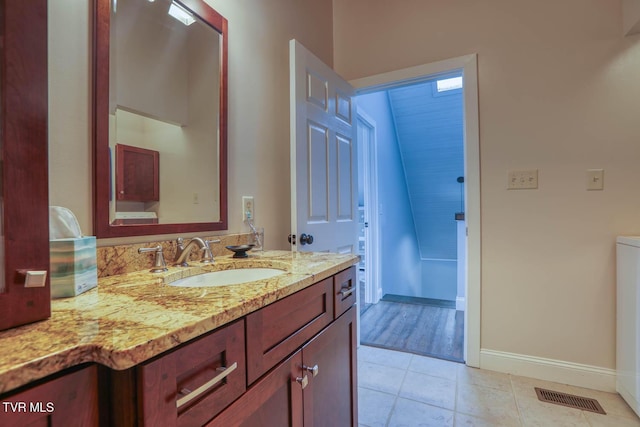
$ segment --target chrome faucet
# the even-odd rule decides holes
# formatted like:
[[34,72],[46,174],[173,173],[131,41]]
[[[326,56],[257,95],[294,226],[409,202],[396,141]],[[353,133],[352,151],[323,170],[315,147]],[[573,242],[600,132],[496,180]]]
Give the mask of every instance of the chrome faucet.
[[177,244],[176,257],[174,263],[176,265],[184,266],[185,267],[189,265],[188,260],[190,253],[194,246],[198,246],[199,250],[205,250],[210,252],[208,245],[204,242],[201,238],[197,237],[192,238],[185,246],[184,243],[184,239],[180,237],[176,240]]
[[254,241],[257,248],[262,248],[263,250],[263,243],[259,232],[254,225],[252,219],[249,215],[246,220],[247,223],[251,229],[254,237]]

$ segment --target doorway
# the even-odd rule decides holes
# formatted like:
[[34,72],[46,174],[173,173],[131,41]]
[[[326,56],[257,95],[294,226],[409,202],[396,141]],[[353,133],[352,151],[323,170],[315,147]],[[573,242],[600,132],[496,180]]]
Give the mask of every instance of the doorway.
[[[350,82],[357,89],[357,94],[361,95],[405,87],[431,81],[442,80],[458,75],[463,77],[464,85],[461,89],[463,101],[463,153],[464,162],[462,175],[465,179],[464,187],[460,184],[460,204],[465,211],[466,224],[458,229],[464,243],[460,259],[466,277],[454,292],[453,303],[464,309],[464,326],[465,334],[463,354],[467,364],[471,366],[479,366],[480,311],[479,290],[480,277],[479,270],[479,166],[476,55],[468,56],[370,77]],[[376,201],[372,209],[364,209],[363,227],[361,232],[364,242],[364,270],[362,276],[365,282],[361,303],[362,307],[375,302],[381,297],[381,284],[373,278],[371,287],[367,286],[369,274],[378,270],[378,265],[372,265],[373,257],[367,254],[368,236],[383,228],[400,224],[409,225],[415,235],[416,225],[413,218],[398,218],[393,216],[389,206],[385,206],[381,201]],[[411,242],[408,231],[400,229],[397,234],[396,261],[392,261],[386,252],[380,258],[387,262],[400,262],[405,264],[399,271],[398,283],[421,283],[421,265],[406,261],[425,249],[416,242]],[[367,129],[371,129],[372,118],[359,119],[358,138],[375,143],[375,138],[367,134]],[[445,265],[447,260],[430,257],[431,269]],[[376,173],[385,181],[392,180],[392,176],[381,169]],[[366,146],[359,146],[365,156],[369,157]],[[377,156],[382,160],[379,165],[382,169],[386,154]],[[366,173],[368,160],[362,159]],[[370,180],[365,178],[363,183],[371,185]],[[464,299],[459,298],[462,290]],[[416,204],[415,200],[408,203]],[[414,213],[417,207],[413,206]],[[444,268],[451,270],[450,266]]]
[[360,315],[370,307],[378,302],[382,296],[382,289],[380,285],[380,257],[378,213],[378,163],[376,145],[377,125],[374,119],[360,109],[357,114],[356,127],[357,136],[358,170],[358,253],[360,260],[358,267],[358,278]]

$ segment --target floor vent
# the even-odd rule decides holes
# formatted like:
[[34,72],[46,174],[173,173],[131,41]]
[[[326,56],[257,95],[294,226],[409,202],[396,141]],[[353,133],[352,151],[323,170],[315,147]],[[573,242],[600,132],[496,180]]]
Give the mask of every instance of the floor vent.
[[540,401],[561,405],[582,410],[584,410],[606,415],[606,413],[596,399],[588,398],[535,387],[535,390]]

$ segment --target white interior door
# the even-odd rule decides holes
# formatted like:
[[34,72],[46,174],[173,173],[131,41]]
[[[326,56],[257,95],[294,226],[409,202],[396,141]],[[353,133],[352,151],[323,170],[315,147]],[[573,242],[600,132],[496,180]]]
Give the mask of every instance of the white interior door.
[[379,233],[378,194],[377,151],[376,145],[377,123],[360,108],[358,108],[356,124],[357,130],[358,154],[361,161],[358,166],[359,179],[363,180],[358,184],[364,188],[364,239],[365,243],[364,260],[359,264],[364,266],[365,293],[361,296],[367,304],[378,302],[382,296],[382,290],[379,279],[380,274]]
[[294,39],[290,43],[291,184],[292,210],[292,251],[355,253],[357,240],[357,158],[355,138],[353,88],[330,68]]

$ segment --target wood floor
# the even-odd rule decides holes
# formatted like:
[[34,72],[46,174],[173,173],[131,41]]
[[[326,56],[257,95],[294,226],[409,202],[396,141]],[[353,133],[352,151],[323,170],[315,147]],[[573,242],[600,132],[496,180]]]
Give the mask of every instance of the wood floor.
[[361,316],[361,344],[397,350],[449,360],[463,363],[464,312],[450,308],[446,308],[429,305],[381,300],[367,308]]

